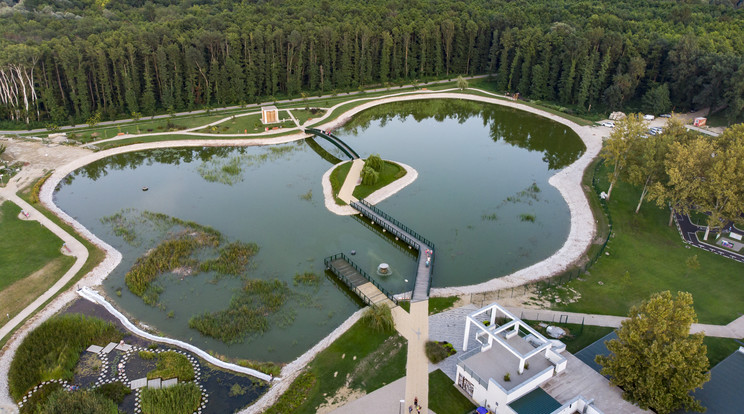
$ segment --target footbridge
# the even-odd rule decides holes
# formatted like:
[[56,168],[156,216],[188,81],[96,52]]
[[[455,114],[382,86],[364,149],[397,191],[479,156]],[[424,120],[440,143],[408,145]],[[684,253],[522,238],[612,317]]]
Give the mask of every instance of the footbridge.
[[360,201],[351,203],[350,206],[359,211],[362,215],[408,244],[410,249],[415,249],[419,251],[415,272],[415,281],[411,301],[414,302],[428,299],[432,278],[434,262],[434,244],[419,234],[398,221],[378,208],[370,204],[365,199]]
[[346,155],[353,160],[361,157],[347,144],[339,138],[327,131],[320,130],[315,128],[309,128],[304,131],[309,134],[312,134],[325,139],[330,142],[342,151]]

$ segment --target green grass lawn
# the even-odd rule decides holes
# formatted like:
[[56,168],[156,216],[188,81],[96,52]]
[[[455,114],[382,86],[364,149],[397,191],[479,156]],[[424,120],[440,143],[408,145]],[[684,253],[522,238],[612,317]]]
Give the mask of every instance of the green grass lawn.
[[[612,332],[615,328],[574,324],[543,322],[550,326],[557,326],[566,330],[568,335],[560,339],[565,345],[568,352],[575,353],[579,351],[603,337]],[[527,323],[546,337],[549,338],[545,328],[538,326],[542,322],[536,321],[527,321]]]
[[[348,382],[350,388],[362,390],[369,393],[404,376],[407,356],[407,341],[395,332],[382,333],[371,330],[364,321],[359,321],[313,360],[306,369],[316,380],[305,392],[293,392],[293,389],[302,388],[302,376],[290,385],[290,389],[282,396],[275,406],[287,406],[298,407],[293,413],[315,413],[318,406],[333,396]],[[295,403],[289,404],[287,399],[293,399]]]
[[62,241],[50,231],[35,221],[27,221],[18,219],[21,208],[6,200],[0,206],[0,228],[2,228],[2,237],[0,237],[0,292],[14,282],[26,277],[40,269],[53,260],[60,258],[67,264],[61,271],[60,276],[74,263],[74,258],[65,256],[60,253]]
[[710,364],[711,369],[717,364],[737,350],[741,345],[736,340],[728,338],[706,337],[704,339],[704,343],[707,347],[707,354]]
[[[101,262],[105,257],[105,252],[94,245],[86,239],[81,237],[67,224],[61,221],[59,218],[52,214],[44,207],[40,204],[34,204],[35,208],[67,232],[75,236],[87,249],[89,253],[88,259],[78,273],[73,278],[73,279],[64,286],[61,291],[63,291],[76,283],[82,276],[87,274]],[[18,194],[21,198],[30,203],[30,192],[34,185],[31,186],[19,193]],[[4,346],[12,335],[21,325],[19,325],[10,333],[0,340],[0,349]],[[54,299],[56,295],[46,302],[41,308]]]
[[[666,290],[690,292],[693,296],[695,309],[700,323],[727,324],[744,312],[744,285],[741,281],[744,265],[718,255],[696,248],[686,248],[675,226],[667,226],[670,211],[645,203],[638,214],[633,214],[641,191],[624,183],[617,183],[613,191],[609,206],[615,230],[607,246],[608,255],[603,255],[582,279],[569,282],[568,286],[580,293],[580,300],[569,304],[555,304],[554,309],[570,311],[625,316],[631,307],[646,299],[653,293]],[[607,166],[599,170],[602,188],[607,188]],[[691,268],[685,262],[694,255],[698,256],[699,268]],[[589,197],[597,197],[592,191]]]
[[459,392],[454,383],[442,370],[438,369],[429,374],[429,408],[437,413],[446,414],[463,414],[468,413],[476,408],[469,399]]
[[394,181],[406,175],[406,170],[396,163],[385,161],[377,183],[373,185],[368,185],[360,184],[353,190],[353,196],[360,200],[365,198],[374,192],[388,185]]
[[326,111],[318,109],[314,114],[311,110],[300,109],[296,110],[291,110],[292,114],[298,121],[302,126],[305,122],[310,119],[314,119],[322,117]]
[[[435,297],[429,298],[429,315],[440,313],[453,307],[454,303],[457,302],[458,298],[457,296],[451,296],[447,297]],[[408,302],[409,307],[411,302]]]
[[338,167],[332,171],[329,179],[331,184],[333,194],[337,204],[344,205],[345,203],[336,197],[342,186],[348,174],[352,164],[351,162],[346,162]]

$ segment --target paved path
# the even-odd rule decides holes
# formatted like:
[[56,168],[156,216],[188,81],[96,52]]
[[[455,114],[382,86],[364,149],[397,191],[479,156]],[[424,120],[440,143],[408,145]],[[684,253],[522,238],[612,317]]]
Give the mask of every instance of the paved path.
[[[706,227],[697,225],[691,222],[689,215],[675,214],[675,221],[681,236],[686,243],[693,246],[728,258],[739,262],[744,263],[744,255],[713,245],[701,242],[699,240],[696,233],[699,231],[705,231]],[[709,237],[714,236],[717,232],[712,231]],[[733,224],[728,225],[733,226]]]
[[[509,307],[508,310],[521,318],[528,320],[535,320],[548,322],[581,324],[582,322],[586,325],[619,328],[622,322],[629,318],[619,316],[590,314],[548,310],[540,310]],[[706,336],[739,339],[744,338],[744,316],[742,316],[726,325],[720,325],[702,324],[698,323],[692,324],[690,331],[692,333],[703,332]]]
[[425,344],[429,337],[428,328],[428,299],[416,302],[411,302],[409,314],[399,307],[392,309],[397,331],[408,340],[408,348],[406,368],[405,397],[404,407],[412,406],[416,397],[423,412],[428,412],[428,369],[429,361],[425,354]]
[[354,159],[347,176],[337,196],[339,198],[348,204],[358,201],[353,195],[353,192],[360,180],[361,172],[365,162],[361,159]]
[[29,213],[29,220],[35,220],[58,236],[61,240],[69,248],[70,254],[77,258],[72,267],[51,287],[4,325],[0,329],[0,339],[4,338],[9,333],[64,287],[80,270],[88,259],[88,252],[84,245],[79,241],[45,216],[28,203],[16,195],[16,187],[15,178],[4,188],[0,189],[0,199],[5,199],[16,204],[23,210]]

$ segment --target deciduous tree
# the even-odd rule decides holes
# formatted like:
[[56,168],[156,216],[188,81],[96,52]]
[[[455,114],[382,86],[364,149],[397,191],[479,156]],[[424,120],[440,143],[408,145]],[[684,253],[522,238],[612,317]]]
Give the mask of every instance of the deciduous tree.
[[703,406],[689,394],[710,379],[709,367],[703,333],[689,334],[690,327],[697,319],[693,306],[692,294],[680,291],[674,299],[668,290],[654,295],[647,301],[631,309],[627,320],[623,321],[617,332],[618,338],[605,343],[612,354],[608,356],[598,355],[595,360],[603,367],[601,373],[610,377],[611,384],[622,387],[624,398],[639,405],[643,409],[652,409],[660,414],[667,414],[681,409],[703,411]]

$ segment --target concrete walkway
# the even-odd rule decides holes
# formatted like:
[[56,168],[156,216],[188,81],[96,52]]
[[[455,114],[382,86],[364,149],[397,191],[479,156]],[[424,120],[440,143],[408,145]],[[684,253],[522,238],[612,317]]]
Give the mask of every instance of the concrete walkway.
[[[590,314],[548,310],[539,310],[509,307],[508,310],[523,319],[559,323],[585,324],[586,325],[620,328],[621,322],[629,318],[618,316]],[[702,324],[696,323],[691,326],[690,333],[703,332],[706,336],[715,337],[740,339],[744,337],[744,315],[726,325],[720,325]]]
[[365,162],[361,159],[354,159],[347,176],[337,196],[341,200],[348,204],[358,201],[353,195],[353,191],[360,181],[361,171]]

